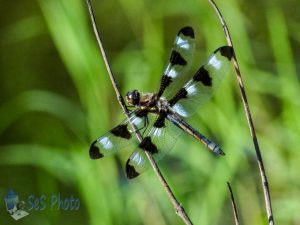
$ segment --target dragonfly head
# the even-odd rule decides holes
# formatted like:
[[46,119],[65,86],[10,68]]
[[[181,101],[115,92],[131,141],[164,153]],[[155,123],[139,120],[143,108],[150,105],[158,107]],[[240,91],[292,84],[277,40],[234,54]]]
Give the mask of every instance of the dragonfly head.
[[129,105],[137,106],[139,104],[140,100],[140,93],[136,90],[131,90],[133,91],[128,91],[126,95],[126,101],[127,101]]

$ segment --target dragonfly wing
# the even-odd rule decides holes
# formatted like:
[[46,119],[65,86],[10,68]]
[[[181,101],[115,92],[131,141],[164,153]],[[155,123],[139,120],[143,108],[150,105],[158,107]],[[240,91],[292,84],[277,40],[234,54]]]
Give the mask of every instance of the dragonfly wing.
[[149,165],[149,161],[145,153],[146,150],[151,154],[156,162],[162,159],[169,150],[172,149],[176,142],[176,141],[183,131],[175,126],[168,120],[166,118],[167,115],[161,114],[157,119],[148,133],[138,147],[133,153],[127,161],[125,170],[128,178],[131,179],[136,177],[140,174],[146,170]]
[[137,139],[133,137],[134,132],[130,126],[130,122],[136,125],[137,129],[146,129],[145,124],[145,117],[141,117],[137,116],[139,111],[135,110],[130,116],[129,119],[125,119],[124,121],[96,140],[91,144],[89,151],[90,157],[93,159],[97,159],[102,158],[106,156],[114,154],[137,143]]
[[180,115],[186,118],[196,112],[199,106],[203,105],[206,101],[212,97],[216,90],[219,86],[231,63],[231,59],[233,54],[233,49],[229,46],[223,46],[214,51],[214,53],[209,57],[207,61],[194,75],[191,80],[186,83],[183,88],[180,89],[169,102],[171,107]]
[[[185,27],[180,29],[175,39],[170,58],[169,63],[166,68],[161,79],[160,88],[157,94],[160,98],[166,89],[165,96],[171,96],[174,91],[179,89],[180,83],[185,83],[186,79],[184,80],[186,72],[190,69],[192,62],[193,57],[195,48],[195,40],[193,28],[189,27]],[[167,87],[172,86],[172,89]]]

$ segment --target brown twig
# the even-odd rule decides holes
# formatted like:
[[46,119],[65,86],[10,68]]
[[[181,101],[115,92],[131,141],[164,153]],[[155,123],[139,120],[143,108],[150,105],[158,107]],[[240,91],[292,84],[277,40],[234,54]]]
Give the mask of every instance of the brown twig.
[[227,182],[227,186],[229,191],[231,201],[233,213],[234,215],[235,225],[240,225],[239,219],[237,214],[237,210],[235,202],[234,197],[232,190],[232,189],[229,182]]
[[[260,173],[264,195],[266,208],[268,219],[268,224],[270,225],[274,225],[274,217],[273,217],[271,201],[269,187],[266,174],[264,167],[263,161],[260,150],[253,122],[250,111],[242,78],[240,70],[236,56],[234,51],[233,56],[233,62],[240,91],[242,100],[243,102],[245,112],[253,142],[257,158],[257,161]],[[230,34],[228,28],[224,19],[220,11],[217,6],[213,0],[209,0],[209,1],[213,7],[217,14],[224,30],[226,38],[228,45],[233,47],[233,46]]]
[[[116,94],[117,96],[118,101],[125,115],[129,118],[129,112],[127,108],[123,98],[119,90],[113,74],[112,72],[103,46],[100,37],[97,27],[92,7],[90,0],[86,0],[93,28],[103,59],[108,73]],[[178,201],[169,186],[159,169],[151,154],[149,152],[145,151],[145,152],[150,163],[153,169],[158,177],[168,196],[176,211],[176,212],[179,216],[183,220],[185,224],[191,225],[192,223],[181,204]],[[135,132],[137,139],[138,139],[140,143],[143,139],[143,138],[138,129],[136,129],[135,125],[130,122],[130,123],[132,127],[136,132]]]

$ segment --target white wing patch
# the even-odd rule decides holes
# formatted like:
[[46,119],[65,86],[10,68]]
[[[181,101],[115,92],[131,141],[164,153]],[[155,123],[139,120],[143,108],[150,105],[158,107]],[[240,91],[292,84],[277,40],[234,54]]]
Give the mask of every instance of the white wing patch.
[[156,128],[155,129],[153,133],[153,136],[158,137],[160,137],[162,134],[162,130],[164,129]]
[[187,88],[186,89],[187,93],[188,91],[188,96],[193,96],[197,95],[198,92],[197,87],[194,86],[197,84],[193,84]]
[[169,76],[173,78],[177,77],[178,73],[173,67],[170,71],[169,69],[168,76]]
[[144,161],[143,156],[142,158],[138,152],[136,152],[130,157],[132,161],[133,161],[138,165],[140,165],[144,163]]
[[176,41],[177,45],[181,47],[179,48],[189,49],[190,47],[190,45],[187,40],[185,40],[180,37],[178,37]]
[[140,123],[144,120],[142,118],[138,117],[134,117],[134,121],[133,119],[132,123],[137,126],[141,124]]
[[113,148],[113,144],[112,143],[108,137],[104,137],[100,139],[98,139],[98,143],[99,141],[103,146],[105,149],[112,149]]
[[209,59],[208,64],[210,64],[217,70],[219,70],[220,69],[222,65],[222,61],[218,59],[217,59],[216,55],[212,55],[214,56],[210,58],[212,59]]
[[187,117],[189,115],[188,112],[185,111],[181,104],[176,103],[172,108],[180,115],[184,117]]

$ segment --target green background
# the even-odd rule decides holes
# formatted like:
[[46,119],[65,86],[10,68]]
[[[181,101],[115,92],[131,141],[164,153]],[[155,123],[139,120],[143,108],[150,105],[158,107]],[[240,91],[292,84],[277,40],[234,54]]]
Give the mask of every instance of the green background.
[[[94,161],[89,158],[88,147],[93,140],[121,121],[123,117],[98,49],[84,1],[70,0],[2,1],[0,9],[0,77],[0,202],[0,224],[13,224],[17,223],[5,212],[4,198],[9,188],[14,188],[24,202],[31,193],[38,198],[43,194],[47,196],[47,209],[29,211],[30,215],[18,221],[19,224],[88,224],[92,225],[107,224],[182,224],[154,173],[151,169],[135,180],[129,181],[124,176],[124,163],[131,152],[125,152],[117,156]],[[300,18],[298,1],[258,1],[218,0],[218,4],[228,24],[241,69],[269,181],[276,224],[300,224],[300,172],[299,66]],[[239,93],[233,68],[231,68],[215,97],[189,120],[191,124],[219,144],[226,153],[226,157],[216,157],[193,139],[187,136],[182,136],[173,150],[159,165],[171,187],[195,224],[219,225],[233,224],[232,212],[225,181],[230,181],[233,187],[242,224],[249,225],[267,224],[260,178],[252,142]],[[155,1],[123,0],[94,0],[93,5],[105,48],[118,84],[123,95],[129,90],[136,89],[146,92],[156,90],[163,68],[167,62],[174,37],[181,27],[189,25],[195,28],[197,47],[194,63],[194,69],[200,66],[211,52],[226,42],[220,23],[208,1],[180,0]],[[59,193],[63,198],[76,197],[81,203],[79,211],[51,210],[49,201],[52,194]]]

